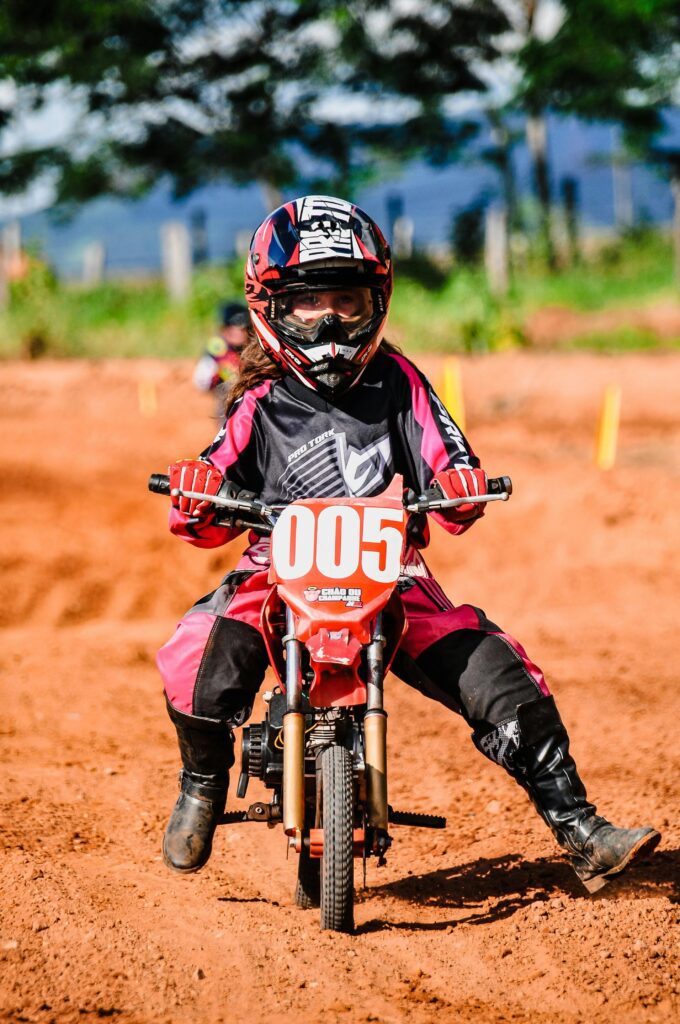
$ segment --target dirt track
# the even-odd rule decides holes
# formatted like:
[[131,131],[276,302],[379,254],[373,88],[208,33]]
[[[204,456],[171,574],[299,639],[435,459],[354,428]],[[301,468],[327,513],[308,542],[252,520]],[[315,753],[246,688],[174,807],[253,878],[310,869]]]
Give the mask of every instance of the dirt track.
[[[188,364],[115,363],[4,364],[0,370],[2,768],[2,869],[0,873],[0,1018],[15,1021],[81,1021],[101,1017],[140,1022],[399,1021],[653,1022],[679,1020],[680,865],[677,644],[680,475],[680,356],[607,358],[510,355],[465,362],[468,432],[489,473],[512,475],[516,494],[457,543],[437,530],[429,558],[454,599],[475,602],[520,638],[552,682],[590,793],[617,824],[655,824],[665,835],[656,857],[595,897],[586,897],[520,790],[474,750],[462,723],[392,679],[389,688],[392,802],[398,807],[445,812],[450,825],[444,834],[398,830],[387,868],[370,870],[368,891],[359,894],[356,937],[319,934],[316,915],[291,906],[295,863],[286,860],[282,834],[256,825],[221,829],[209,869],[194,878],[173,878],[159,860],[161,833],[176,793],[177,756],[152,658],[180,615],[234,560],[228,549],[202,553],[165,533],[166,503],[145,491],[148,473],[201,449],[212,434],[208,404],[190,389]],[[593,439],[601,388],[612,379],[624,385],[620,459],[615,471],[602,476],[591,465]],[[153,377],[159,384],[159,409],[153,418],[139,415],[137,381]]]

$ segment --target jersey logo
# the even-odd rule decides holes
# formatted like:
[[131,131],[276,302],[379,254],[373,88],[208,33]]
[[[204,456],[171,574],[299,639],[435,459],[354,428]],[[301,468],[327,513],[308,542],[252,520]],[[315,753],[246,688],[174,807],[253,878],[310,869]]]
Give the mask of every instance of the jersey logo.
[[380,493],[385,487],[394,474],[392,456],[389,435],[385,435],[373,444],[362,450],[358,450],[346,445],[346,435],[342,434],[337,437],[340,443],[345,482],[352,496],[364,496]]
[[288,466],[278,480],[283,496],[287,501],[315,497],[371,496],[382,492],[395,474],[389,434],[383,436],[363,449],[358,449],[347,443],[345,434],[329,430],[305,443],[288,456]]

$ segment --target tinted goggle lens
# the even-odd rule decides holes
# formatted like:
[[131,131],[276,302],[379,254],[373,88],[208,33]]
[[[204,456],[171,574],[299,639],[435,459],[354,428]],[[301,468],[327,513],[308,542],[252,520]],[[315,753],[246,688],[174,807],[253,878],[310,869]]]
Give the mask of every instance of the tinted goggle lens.
[[337,316],[349,335],[370,321],[374,313],[374,304],[371,290],[367,288],[351,288],[332,290],[315,290],[292,292],[280,298],[279,319],[285,324],[297,330],[310,333],[314,331],[319,321],[325,317]]

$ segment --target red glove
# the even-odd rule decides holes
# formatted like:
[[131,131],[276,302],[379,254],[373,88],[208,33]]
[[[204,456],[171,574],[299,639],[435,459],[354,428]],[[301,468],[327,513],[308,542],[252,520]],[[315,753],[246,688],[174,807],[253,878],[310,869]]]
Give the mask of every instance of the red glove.
[[[433,484],[437,485],[446,499],[453,499],[487,493],[487,474],[481,469],[471,469],[460,467],[442,471],[434,477]],[[482,516],[485,511],[484,503],[479,504],[467,503],[453,508],[443,509],[440,513],[450,521],[461,523],[469,522]]]
[[[181,460],[169,466],[170,490],[177,488],[216,495],[224,479],[216,468],[209,463],[201,460]],[[215,506],[210,502],[173,495],[171,499],[174,507],[187,516],[207,520],[214,514]]]

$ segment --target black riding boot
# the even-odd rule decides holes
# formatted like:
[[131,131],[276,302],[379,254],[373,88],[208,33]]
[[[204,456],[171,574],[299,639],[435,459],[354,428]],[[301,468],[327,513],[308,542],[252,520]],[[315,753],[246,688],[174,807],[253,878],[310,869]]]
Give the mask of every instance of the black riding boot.
[[166,865],[173,870],[182,873],[195,872],[205,865],[211,854],[213,834],[225,808],[228,783],[228,771],[234,760],[232,734],[224,723],[216,720],[185,715],[168,704],[168,710],[177,732],[183,768],[180,774],[180,794],[171,815],[163,841],[163,858]]
[[475,743],[484,754],[504,767],[526,791],[540,815],[552,831],[558,842],[567,852],[576,874],[589,892],[594,893],[627,867],[633,859],[651,853],[661,839],[660,833],[650,827],[631,829],[617,828],[596,813],[596,807],[587,800],[586,791],[569,750],[569,738],[552,696],[519,705],[516,718],[503,724],[484,736],[474,736]]

